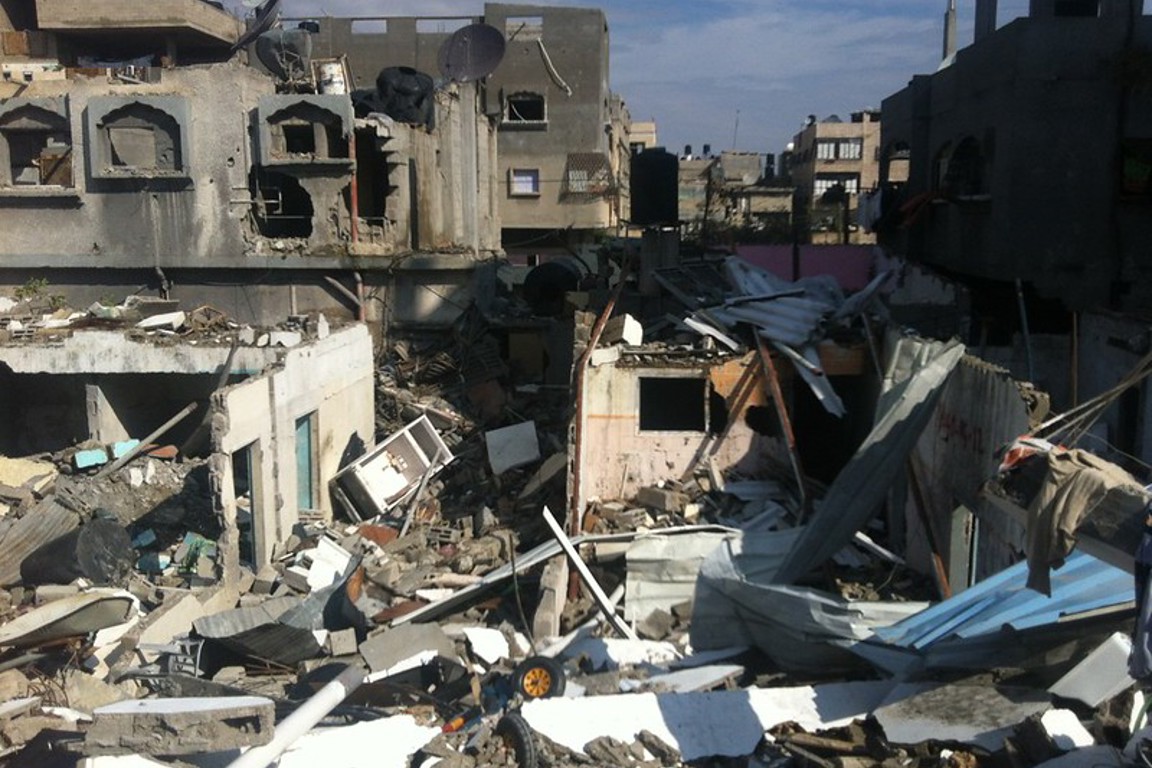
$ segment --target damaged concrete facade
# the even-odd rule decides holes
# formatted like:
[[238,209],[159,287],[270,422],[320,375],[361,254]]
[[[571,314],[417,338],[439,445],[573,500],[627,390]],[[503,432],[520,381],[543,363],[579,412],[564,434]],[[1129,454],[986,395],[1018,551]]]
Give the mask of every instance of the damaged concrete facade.
[[[433,95],[434,127],[403,123],[379,113],[356,117],[349,93],[283,93],[272,76],[228,59],[228,44],[216,40],[213,63],[161,68],[149,59],[134,68],[76,69],[74,59],[47,61],[4,54],[4,61],[29,70],[29,82],[14,79],[0,85],[7,97],[0,109],[0,201],[8,226],[0,250],[4,284],[15,288],[42,274],[77,306],[143,284],[166,293],[194,287],[197,297],[246,322],[273,323],[289,313],[315,311],[342,312],[386,323],[439,325],[452,319],[445,298],[412,295],[411,286],[426,283],[461,305],[476,295],[477,267],[499,250],[499,220],[495,207],[496,130],[483,111],[477,84],[452,84]],[[97,21],[89,16],[19,33],[54,36],[77,48],[95,28],[105,33],[138,24],[138,18],[112,15]],[[185,25],[190,36],[197,27],[191,19]],[[188,4],[218,13],[199,1]],[[135,51],[128,35],[124,51]]]
[[[550,254],[559,255],[590,245],[597,234],[616,234],[627,216],[629,197],[630,117],[623,99],[609,89],[609,26],[602,10],[519,4],[487,3],[480,17],[385,17],[319,18],[315,45],[319,55],[347,55],[355,82],[364,88],[385,67],[407,67],[423,73],[438,72],[437,52],[453,31],[471,23],[483,23],[501,32],[507,41],[502,61],[485,80],[481,90],[482,112],[498,123],[498,164],[493,174],[504,248],[514,263],[533,265]],[[550,242],[546,236],[561,233],[569,239],[561,243]]]

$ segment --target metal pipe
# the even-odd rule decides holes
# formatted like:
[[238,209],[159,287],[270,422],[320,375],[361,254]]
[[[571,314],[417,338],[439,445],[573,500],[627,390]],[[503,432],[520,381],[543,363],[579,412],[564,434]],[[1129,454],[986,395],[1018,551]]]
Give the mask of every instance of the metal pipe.
[[364,281],[360,271],[354,271],[353,275],[356,286],[356,295],[358,307],[357,319],[363,323],[366,319],[366,309]]
[[357,156],[355,127],[353,126],[349,139],[349,154],[353,162],[350,186],[350,230],[351,240],[354,244],[359,242],[359,231],[358,227],[359,211],[358,186],[358,167],[356,161]]
[[356,665],[350,665],[335,679],[328,683],[284,720],[276,726],[272,740],[267,744],[250,749],[228,765],[227,768],[266,768],[273,763],[294,743],[341,703],[365,681],[365,670]]
[[142,452],[158,438],[163,435],[198,408],[198,403],[192,402],[141,441],[136,446],[121,457],[98,472],[96,476],[97,479],[104,477],[116,471],[127,464]]
[[762,367],[766,378],[788,449],[790,462],[796,477],[801,506],[801,511],[798,523],[803,523],[808,513],[809,501],[806,489],[806,483],[800,459],[794,430],[784,402],[783,392],[780,385],[778,373],[763,339],[757,335],[757,347]]
[[617,284],[608,302],[595,323],[585,349],[575,367],[574,399],[575,407],[573,431],[572,488],[569,504],[569,525],[570,535],[577,536],[580,532],[582,513],[580,502],[581,494],[583,420],[584,406],[584,381],[590,358],[597,345],[630,273],[630,262],[626,260],[621,270]]

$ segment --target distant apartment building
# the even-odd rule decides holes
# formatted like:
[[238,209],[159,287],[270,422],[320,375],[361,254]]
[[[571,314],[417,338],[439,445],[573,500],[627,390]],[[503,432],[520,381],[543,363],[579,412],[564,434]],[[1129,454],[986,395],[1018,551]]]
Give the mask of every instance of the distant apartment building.
[[[808,219],[812,242],[843,242],[845,238],[854,243],[873,242],[872,236],[855,227],[855,213],[861,194],[875,187],[879,179],[880,112],[876,110],[853,112],[847,122],[834,115],[821,121],[812,116],[793,140],[789,156],[791,180],[797,191],[797,205],[803,207]],[[841,189],[847,198],[834,197]]]
[[657,125],[655,121],[634,121],[631,124],[629,147],[633,154],[659,146]]
[[[482,85],[458,81],[423,90],[419,117],[382,98],[365,111],[346,85],[325,84],[323,72],[344,67],[339,54],[273,49],[292,71],[275,73],[245,64],[247,52],[233,50],[246,25],[241,19],[204,0],[158,0],[146,3],[4,0],[0,7],[0,213],[5,223],[0,245],[0,287],[22,286],[30,277],[47,280],[75,306],[146,288],[175,298],[189,292],[244,322],[271,322],[316,309],[388,323],[443,325],[472,300],[477,270],[499,252],[495,124],[483,112]],[[314,33],[289,27],[284,36],[310,43]],[[380,89],[372,75],[369,92]]]
[[679,211],[684,233],[689,236],[713,233],[722,230],[731,235],[748,237],[771,230],[783,239],[790,231],[792,217],[793,189],[770,178],[766,155],[750,152],[724,151],[717,155],[712,155],[709,147],[704,156],[696,156],[686,151],[679,161]]

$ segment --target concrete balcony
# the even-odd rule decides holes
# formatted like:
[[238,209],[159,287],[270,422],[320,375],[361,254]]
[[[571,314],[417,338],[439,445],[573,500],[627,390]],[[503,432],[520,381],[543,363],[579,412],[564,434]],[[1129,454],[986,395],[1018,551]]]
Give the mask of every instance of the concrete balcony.
[[244,28],[243,22],[229,13],[204,0],[83,0],[36,0],[39,29],[86,35],[100,35],[134,33],[158,34],[173,38],[182,45],[201,47],[212,47],[232,44]]

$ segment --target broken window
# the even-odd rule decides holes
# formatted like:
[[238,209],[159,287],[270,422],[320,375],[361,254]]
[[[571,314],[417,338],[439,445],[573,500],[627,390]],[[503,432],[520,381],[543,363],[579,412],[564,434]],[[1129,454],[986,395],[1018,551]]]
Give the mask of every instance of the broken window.
[[318,468],[316,458],[316,420],[317,414],[313,412],[296,420],[295,431],[296,464],[297,472],[297,510],[313,510],[319,506],[317,493],[318,479]]
[[313,216],[314,210],[311,197],[298,180],[286,174],[259,168],[254,173],[255,196],[254,217],[258,231],[262,236],[271,238],[292,237],[310,238],[313,230]]
[[537,124],[546,122],[546,103],[543,95],[529,92],[521,92],[507,96],[504,122],[514,124]]
[[298,103],[272,114],[267,119],[271,138],[270,157],[276,160],[292,162],[300,160],[348,159],[349,155],[349,143],[345,135],[343,122],[340,116],[313,104]]
[[510,169],[509,174],[509,196],[539,196],[540,192],[539,169]]
[[675,431],[704,432],[708,426],[706,380],[702,378],[672,377],[640,377],[640,431]]
[[6,153],[7,160],[0,171],[0,186],[50,186],[71,187],[73,183],[71,138],[68,123],[62,115],[30,105],[12,111],[0,118],[0,149]]
[[255,514],[259,507],[258,491],[259,483],[260,449],[258,443],[253,443],[231,454],[232,473],[239,537],[240,559],[242,563],[252,564],[256,562],[256,537]]
[[957,145],[947,161],[942,182],[948,193],[961,196],[977,195],[986,192],[985,183],[984,160],[979,142],[974,137],[966,137]]
[[387,209],[387,199],[393,188],[390,182],[388,158],[375,131],[371,129],[359,129],[355,143],[358,215],[361,220],[379,226],[384,226]]
[[509,42],[518,41],[531,41],[542,40],[544,21],[542,16],[512,16],[505,19],[505,37]]
[[98,125],[107,165],[117,170],[147,172],[176,172],[182,170],[180,125],[174,118],[161,110],[141,103],[133,103],[108,113]]

